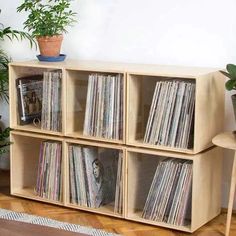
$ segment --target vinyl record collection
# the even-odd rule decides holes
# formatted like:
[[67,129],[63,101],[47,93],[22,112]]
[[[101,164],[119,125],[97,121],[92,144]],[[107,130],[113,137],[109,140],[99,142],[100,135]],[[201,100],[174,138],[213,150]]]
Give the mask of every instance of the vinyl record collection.
[[17,90],[18,98],[18,107],[19,121],[20,125],[33,124],[40,127],[44,130],[56,131],[60,132],[61,130],[62,117],[61,112],[61,71],[45,71],[42,75],[38,75],[26,77],[18,78],[16,81]]
[[40,150],[38,168],[37,181],[35,191],[38,196],[52,200],[59,201],[61,201],[62,181],[61,182],[62,176],[61,170],[62,154],[62,146],[60,142],[50,141],[45,141],[41,143]]
[[143,210],[142,217],[146,219],[177,225],[184,225],[188,223],[188,219],[191,219],[191,195],[192,177],[192,161],[180,159],[167,158],[159,163],[156,170],[146,201],[145,206]]
[[86,106],[83,135],[86,135],[100,137],[110,139],[122,139],[123,113],[123,79],[121,74],[113,75],[91,74],[88,79],[88,84]]
[[144,142],[156,145],[162,145],[180,148],[192,148],[193,144],[193,127],[195,96],[195,83],[183,81],[173,80],[171,81],[168,80],[164,81],[158,81],[156,84],[151,106],[145,134],[144,138]]
[[123,193],[122,188],[123,188],[122,179],[122,153],[117,150],[109,149],[101,149],[96,147],[73,145],[69,145],[69,157],[70,191],[70,200],[72,204],[77,204],[81,206],[96,208],[105,205],[113,205],[115,213],[122,213],[122,197]]

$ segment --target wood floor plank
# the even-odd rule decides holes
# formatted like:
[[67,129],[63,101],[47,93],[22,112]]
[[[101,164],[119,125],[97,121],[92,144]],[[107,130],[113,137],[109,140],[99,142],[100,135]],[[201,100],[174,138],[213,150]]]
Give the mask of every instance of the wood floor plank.
[[[24,199],[22,198],[14,197],[9,194],[9,186],[1,186],[1,180],[3,176],[0,171],[0,208],[2,208],[20,212],[24,212],[30,214],[46,217],[57,220],[65,222],[72,223],[104,230],[108,232],[116,233],[128,236],[197,236],[219,236],[224,235],[225,230],[226,218],[226,214],[225,212],[208,223],[192,234],[182,232],[144,224],[115,218],[97,214],[67,208]],[[233,215],[231,225],[230,236],[236,235],[236,215]]]
[[86,236],[86,234],[76,233],[71,232],[54,228],[44,226],[36,225],[25,223],[9,220],[0,219],[0,235],[9,236],[50,236],[54,235],[59,236]]

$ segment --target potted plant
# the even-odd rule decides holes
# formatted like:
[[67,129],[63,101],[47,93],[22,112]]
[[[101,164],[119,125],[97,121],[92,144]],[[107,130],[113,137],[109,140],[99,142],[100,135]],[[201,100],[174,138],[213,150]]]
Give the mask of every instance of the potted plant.
[[[0,47],[0,102],[6,100],[4,101],[8,102],[8,76],[8,64],[11,60],[5,52]],[[7,38],[11,40],[15,39],[19,40],[26,39],[30,42],[31,48],[35,42],[31,35],[25,32],[16,30],[11,28],[12,27],[4,27],[4,26],[1,22],[0,25],[0,42]],[[0,8],[0,12],[1,14],[1,10]]]
[[[9,83],[8,72],[8,64],[11,60],[9,56],[0,48],[0,103],[4,102],[8,103],[8,87]],[[5,169],[9,168],[9,159],[7,155],[9,148],[10,143],[9,140],[9,136],[10,128],[8,127],[4,129],[3,130],[3,125],[4,124],[0,123],[0,169],[4,168]],[[0,24],[0,42],[6,38],[11,39],[9,40],[18,39],[16,40],[26,39],[30,42],[31,46],[35,43],[33,39],[30,34],[20,31],[13,29],[10,27],[5,27],[1,22]],[[0,114],[0,118],[1,120],[1,116]],[[3,161],[3,159],[5,160],[7,161]],[[0,11],[1,13],[1,8]]]
[[63,38],[62,34],[67,32],[66,28],[71,25],[76,21],[75,19],[76,13],[70,10],[71,0],[24,0],[22,4],[17,8],[17,11],[20,12],[24,11],[29,13],[27,20],[24,23],[24,29],[28,29],[34,38],[35,37],[38,43],[41,56],[48,57],[58,57],[60,54],[61,45]]
[[[232,64],[227,64],[226,67],[226,71],[221,71],[223,70],[219,71],[224,75],[230,79],[228,80],[227,80],[225,84],[225,88],[229,91],[234,90],[236,90],[236,65]],[[236,120],[236,94],[233,94],[231,97],[234,111],[235,118]]]

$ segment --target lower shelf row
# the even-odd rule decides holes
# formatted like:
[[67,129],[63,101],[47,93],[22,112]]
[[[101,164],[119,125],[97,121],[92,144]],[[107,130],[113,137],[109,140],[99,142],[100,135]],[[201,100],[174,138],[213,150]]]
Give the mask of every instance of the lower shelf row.
[[196,155],[191,155],[168,152],[152,151],[145,149],[71,139],[65,139],[56,137],[15,131],[11,131],[11,144],[11,194],[27,198],[70,207],[128,219],[177,229],[189,232],[193,231],[217,215],[220,211],[221,154],[219,148],[213,148]]

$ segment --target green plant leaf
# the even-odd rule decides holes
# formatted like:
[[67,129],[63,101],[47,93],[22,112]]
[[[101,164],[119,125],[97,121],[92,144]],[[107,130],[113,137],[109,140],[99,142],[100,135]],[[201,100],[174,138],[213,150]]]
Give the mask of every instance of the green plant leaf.
[[225,84],[226,89],[230,91],[231,90],[236,89],[236,80],[228,80]]
[[4,38],[5,37],[12,41],[14,39],[19,40],[17,41],[25,39],[29,41],[31,49],[33,46],[34,45],[37,49],[37,45],[35,40],[30,34],[25,32],[12,29],[10,28],[12,27],[6,27],[8,28],[1,29],[0,32],[0,39],[3,40]]
[[8,82],[9,84],[8,77],[8,64],[11,60],[5,53],[4,51],[0,49],[0,100],[4,100],[4,101],[8,102]]
[[229,73],[221,70],[220,71],[222,74],[230,79],[234,79]]
[[0,141],[4,141],[9,138],[11,129],[9,127],[7,128],[1,132],[0,133]]
[[227,64],[226,68],[229,74],[232,76],[231,79],[235,79],[236,81],[236,65],[232,64]]

